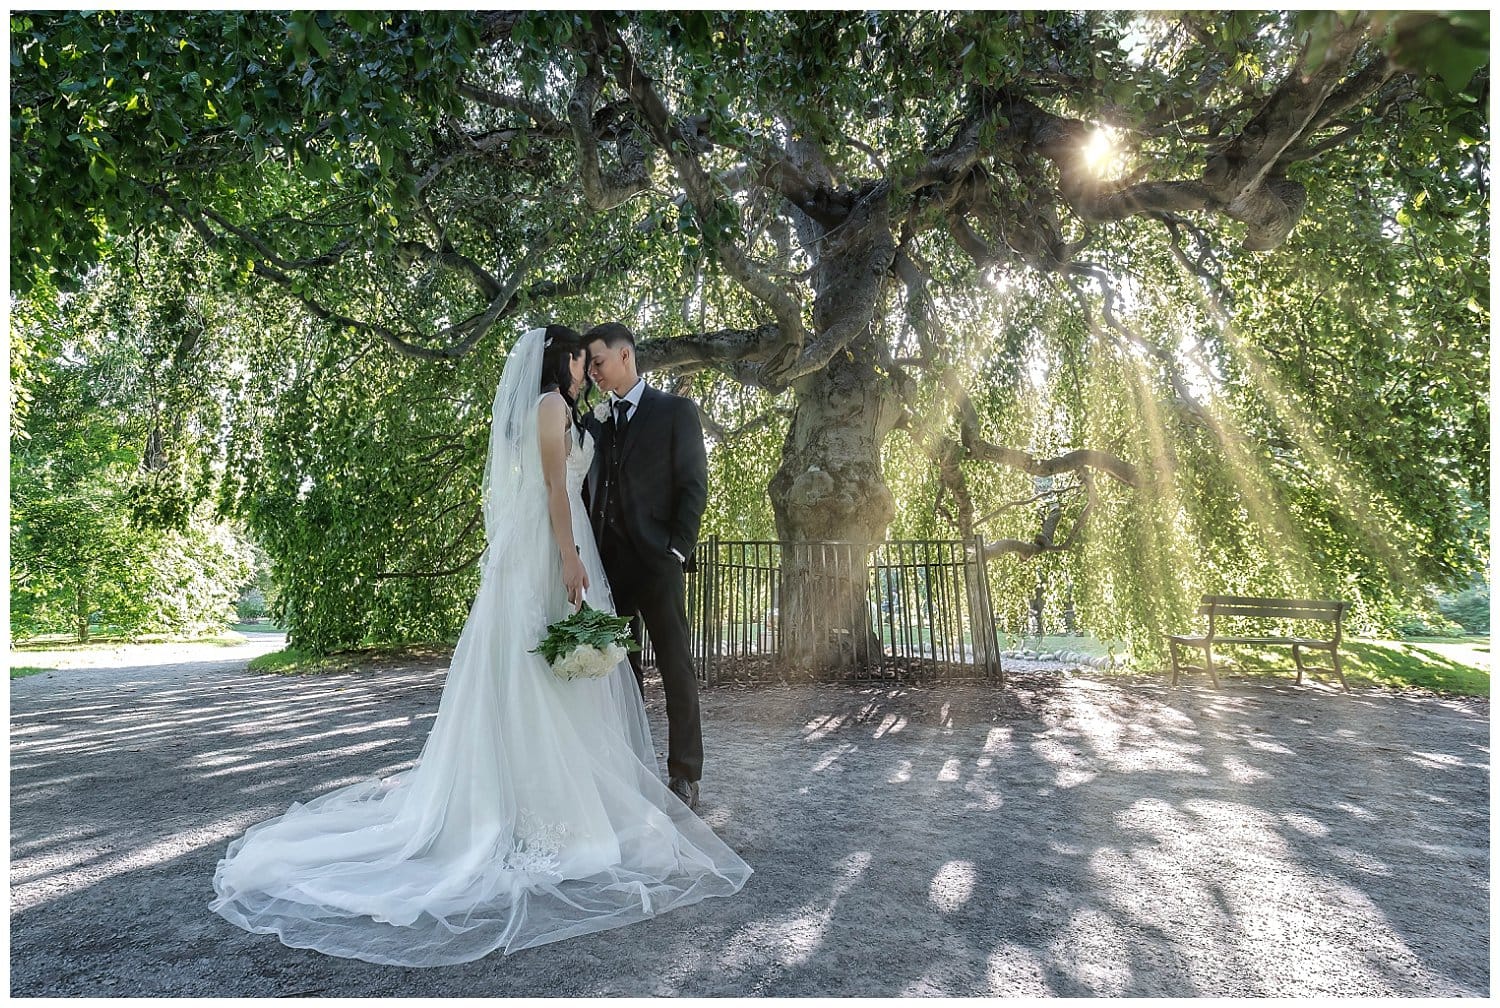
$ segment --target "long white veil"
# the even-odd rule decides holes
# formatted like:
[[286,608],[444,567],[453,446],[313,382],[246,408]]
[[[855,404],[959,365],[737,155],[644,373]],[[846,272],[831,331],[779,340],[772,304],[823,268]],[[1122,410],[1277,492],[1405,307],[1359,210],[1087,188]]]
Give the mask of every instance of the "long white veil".
[[519,339],[508,357],[493,402],[488,456],[483,481],[483,514],[492,560],[502,556],[510,546],[521,545],[509,533],[519,524],[534,522],[545,510],[536,417],[545,335],[545,329],[531,329]]
[[[569,612],[562,607],[560,559],[554,546],[546,500],[537,427],[542,362],[547,345],[545,329],[531,329],[519,339],[509,356],[493,402],[488,456],[483,479],[483,511],[488,545],[481,563],[481,579],[502,577],[515,584],[558,586],[550,594],[539,589],[529,601],[527,619],[551,623]],[[606,714],[620,723],[638,759],[650,767],[657,764],[640,692],[628,663],[623,661],[607,679],[609,708]],[[590,530],[575,527],[575,540],[591,574],[586,598],[594,608],[613,611],[612,597],[600,562],[587,563],[598,555]]]
[[[508,360],[494,400],[483,504],[488,544],[476,598],[454,654],[436,720],[416,765],[405,775],[351,785],[292,808],[232,841],[215,874],[213,910],[247,931],[276,934],[285,944],[378,963],[431,967],[469,961],[502,947],[507,952],[642,920],[673,908],[740,890],[751,869],[667,789],[660,779],[639,692],[626,663],[602,679],[561,682],[532,651],[547,625],[569,611],[543,492],[536,419],[545,332],[537,329],[519,339]],[[573,526],[596,606],[609,605],[606,580],[580,504],[574,503]],[[576,494],[588,458],[574,444],[568,486]]]

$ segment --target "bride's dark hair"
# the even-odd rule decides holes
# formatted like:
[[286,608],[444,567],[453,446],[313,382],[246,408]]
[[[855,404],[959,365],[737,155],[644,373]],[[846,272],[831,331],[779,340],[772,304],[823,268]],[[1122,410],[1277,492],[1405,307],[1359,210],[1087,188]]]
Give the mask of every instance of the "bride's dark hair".
[[[576,416],[579,410],[577,401],[584,399],[594,385],[585,368],[584,383],[576,399],[570,390],[571,380],[570,362],[579,355],[586,352],[582,336],[575,330],[565,325],[554,324],[546,326],[545,332],[539,392],[558,391],[568,404],[570,411]],[[575,424],[581,440],[582,430],[581,425]]]

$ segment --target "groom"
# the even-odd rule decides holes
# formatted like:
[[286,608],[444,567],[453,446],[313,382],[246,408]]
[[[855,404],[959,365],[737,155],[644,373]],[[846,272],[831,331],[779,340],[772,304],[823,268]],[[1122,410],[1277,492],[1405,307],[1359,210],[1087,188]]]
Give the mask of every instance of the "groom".
[[[589,418],[597,449],[586,485],[589,512],[618,615],[629,615],[637,638],[642,619],[651,640],[664,687],[668,725],[668,787],[692,809],[697,807],[702,766],[702,741],[697,682],[692,663],[685,600],[685,572],[694,569],[692,560],[707,496],[707,463],[697,408],[690,400],[653,389],[638,376],[633,333],[624,325],[608,321],[583,334],[591,377],[611,396],[609,419]],[[644,694],[644,682],[638,653],[631,653],[630,660]]]

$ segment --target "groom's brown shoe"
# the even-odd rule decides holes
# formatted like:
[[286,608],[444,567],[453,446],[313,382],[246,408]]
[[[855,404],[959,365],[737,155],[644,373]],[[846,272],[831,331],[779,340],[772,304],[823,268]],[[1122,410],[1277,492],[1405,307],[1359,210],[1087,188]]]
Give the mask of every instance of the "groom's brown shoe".
[[699,786],[697,782],[678,777],[669,778],[668,786],[671,791],[685,803],[690,810],[696,810],[699,803]]

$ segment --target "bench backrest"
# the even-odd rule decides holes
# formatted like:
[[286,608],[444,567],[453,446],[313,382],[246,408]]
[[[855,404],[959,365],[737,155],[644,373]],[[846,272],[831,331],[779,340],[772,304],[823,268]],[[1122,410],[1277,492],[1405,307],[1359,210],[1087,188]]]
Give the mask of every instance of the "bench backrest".
[[1349,607],[1349,602],[1337,600],[1318,600],[1306,599],[1204,595],[1198,613],[1213,618],[1278,618],[1321,621],[1341,624],[1343,616]]

